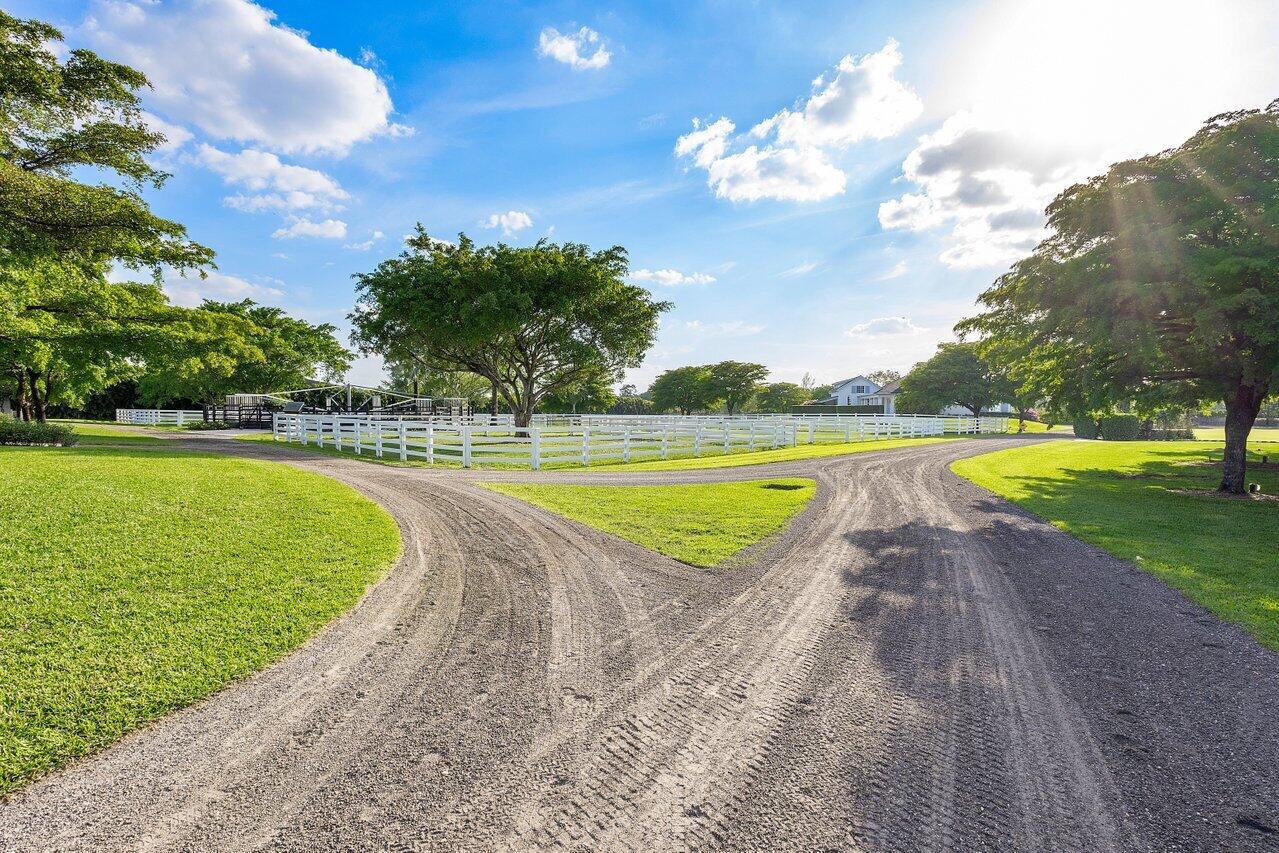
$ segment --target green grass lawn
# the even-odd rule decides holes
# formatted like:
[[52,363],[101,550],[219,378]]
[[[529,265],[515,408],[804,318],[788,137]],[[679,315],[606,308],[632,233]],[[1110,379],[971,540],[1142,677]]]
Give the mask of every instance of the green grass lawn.
[[779,531],[813,496],[817,485],[810,479],[792,478],[713,484],[638,486],[566,485],[509,483],[484,483],[485,488],[509,495],[612,534],[694,566],[712,567],[720,564],[743,549]]
[[[1251,431],[1249,437],[1249,442],[1279,442],[1279,427],[1254,427]],[[1195,439],[1202,440],[1225,441],[1225,432],[1224,427],[1200,427],[1194,429]],[[1279,450],[1271,450],[1271,455],[1279,454]]]
[[[1227,620],[1240,624],[1271,649],[1279,648],[1279,503],[1179,494],[1169,489],[1212,489],[1220,478],[1219,466],[1201,464],[1221,457],[1221,446],[1195,441],[1165,442],[1097,442],[1071,441],[1028,446],[960,460],[952,464],[954,472],[1018,504],[1073,535],[1135,563]],[[1253,467],[1249,469],[1248,480],[1260,483],[1267,494],[1279,493],[1279,470]],[[1255,459],[1267,451],[1264,445],[1251,447]]]
[[78,444],[90,446],[97,445],[117,445],[164,444],[168,439],[145,434],[143,428],[127,425],[98,422],[90,422],[66,420],[54,421],[70,426],[79,438]]
[[370,500],[334,480],[274,463],[162,450],[0,449],[0,794],[73,758],[100,748],[147,721],[192,702],[276,660],[356,601],[393,561],[401,547],[395,522]]
[[845,455],[923,445],[965,439],[969,436],[947,436],[939,437],[896,439],[839,443],[801,444],[796,446],[750,452],[746,451],[707,457],[644,461],[627,464],[615,463],[598,466],[604,468],[623,468],[627,470],[648,471],[708,469],[746,466]]

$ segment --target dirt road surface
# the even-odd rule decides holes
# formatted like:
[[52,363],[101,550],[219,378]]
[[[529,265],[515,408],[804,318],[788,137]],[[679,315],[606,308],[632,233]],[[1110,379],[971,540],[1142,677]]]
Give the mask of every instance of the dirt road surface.
[[[995,438],[766,466],[662,473],[499,474],[395,468],[238,442],[216,445],[225,452],[279,459],[347,481],[387,507],[401,526],[406,554],[357,607],[282,662],[37,783],[0,804],[0,848],[6,851],[475,850],[1258,850],[1279,848],[1279,657],[1145,574],[1046,525],[949,473],[952,459],[1020,442]],[[819,494],[788,531],[731,568],[700,571],[473,485],[477,478],[607,482],[706,482],[779,476],[814,476]]]

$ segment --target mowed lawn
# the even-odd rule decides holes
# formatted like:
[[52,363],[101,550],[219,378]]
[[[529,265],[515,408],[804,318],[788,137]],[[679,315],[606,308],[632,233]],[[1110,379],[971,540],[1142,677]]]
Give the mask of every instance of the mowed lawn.
[[816,482],[801,477],[729,483],[643,486],[526,484],[522,483],[483,483],[486,488],[514,497],[617,536],[690,565],[709,568],[720,564],[745,548],[781,530],[814,496]]
[[970,436],[945,436],[920,438],[890,439],[853,442],[801,444],[797,446],[755,451],[741,451],[723,455],[638,462],[626,464],[618,462],[599,466],[639,471],[693,470],[758,465],[887,450],[965,439]]
[[[168,439],[146,434],[142,428],[120,424],[64,420],[55,422],[70,426],[78,437],[79,446],[112,445],[164,444]],[[174,438],[179,437],[182,433],[177,433]]]
[[[1195,441],[1167,442],[1118,442],[1064,441],[1012,449],[956,461],[951,467],[956,473],[1020,505],[1071,534],[1139,565],[1223,618],[1241,625],[1269,647],[1279,652],[1279,502],[1235,499],[1177,493],[1175,489],[1215,489],[1220,469],[1221,445]],[[1248,477],[1270,495],[1279,492],[1279,470],[1250,466]],[[1255,461],[1268,449],[1254,444],[1250,455]]]
[[397,527],[384,511],[352,489],[333,480],[273,463],[153,449],[0,449],[0,794],[71,759],[102,747],[149,720],[190,703],[278,659],[355,602],[395,559],[400,548]]
[[[1279,442],[1279,427],[1254,427],[1249,434],[1250,443],[1257,442]],[[1202,440],[1225,441],[1225,427],[1196,427],[1194,431],[1195,439]],[[1272,448],[1267,451],[1272,456],[1279,456],[1279,448]]]

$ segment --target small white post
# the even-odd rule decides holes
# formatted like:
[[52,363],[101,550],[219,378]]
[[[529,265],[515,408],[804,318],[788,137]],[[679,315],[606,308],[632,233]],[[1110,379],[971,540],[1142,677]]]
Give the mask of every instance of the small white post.
[[631,434],[629,426],[625,426],[623,429],[623,442],[622,459],[623,463],[630,463],[630,442]]
[[465,469],[471,467],[471,456],[472,452],[471,439],[471,427],[465,425],[461,427],[462,447],[462,464]]
[[382,458],[383,454],[383,429],[382,422],[378,421],[375,427],[374,440],[374,450],[376,458]]
[[756,433],[756,425],[754,421],[750,421],[748,426],[749,432],[748,451],[755,451]]
[[664,460],[668,458],[669,452],[669,444],[670,426],[663,426],[661,436],[661,458]]
[[700,422],[695,426],[694,444],[693,453],[694,457],[699,457],[700,455],[702,431],[703,427]]
[[582,453],[581,460],[583,466],[589,466],[589,460],[590,426],[583,426],[582,431]]
[[531,470],[540,470],[540,427],[531,426],[529,427],[531,441],[530,448],[530,454]]
[[398,426],[399,452],[399,457],[400,461],[407,461],[407,430],[403,418],[400,418]]
[[435,458],[434,423],[428,423],[426,430],[427,448],[427,459],[429,464],[434,464]]

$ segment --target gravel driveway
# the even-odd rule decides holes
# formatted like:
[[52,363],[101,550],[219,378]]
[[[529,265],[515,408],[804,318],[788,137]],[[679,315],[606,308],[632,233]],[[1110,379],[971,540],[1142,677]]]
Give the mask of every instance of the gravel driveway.
[[[0,805],[0,850],[689,850],[1247,850],[1279,848],[1279,657],[1133,567],[1052,528],[952,475],[947,465],[958,457],[1024,443],[1022,439],[974,440],[767,466],[680,472],[493,474],[396,468],[208,437],[187,444],[292,463],[351,483],[387,508],[401,525],[406,550],[400,563],[358,606],[281,663],[33,785]],[[819,495],[785,533],[732,569],[696,570],[472,484],[476,479],[613,482],[705,482],[795,475],[816,477]]]

